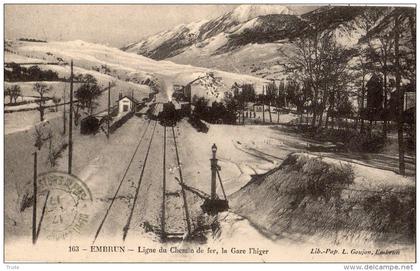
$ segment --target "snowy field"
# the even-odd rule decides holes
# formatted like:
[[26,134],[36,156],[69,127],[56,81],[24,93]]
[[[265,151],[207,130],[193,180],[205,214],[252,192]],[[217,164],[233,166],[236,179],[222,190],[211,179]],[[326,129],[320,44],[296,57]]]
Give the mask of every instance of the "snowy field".
[[[139,100],[149,95],[151,89],[142,83],[148,79],[155,82],[164,92],[157,96],[162,103],[171,96],[173,84],[185,84],[209,72],[214,72],[216,76],[220,76],[227,91],[233,83],[253,83],[260,89],[259,85],[266,83],[266,80],[246,75],[225,72],[185,65],[181,65],[166,61],[157,61],[132,53],[127,53],[120,50],[102,45],[79,41],[41,43],[17,41],[8,44],[14,53],[5,52],[5,62],[29,63],[50,62],[60,62],[60,65],[39,65],[41,69],[54,71],[62,78],[70,78],[70,66],[63,64],[62,60],[68,63],[72,60],[74,61],[74,75],[81,75],[90,74],[96,78],[101,88],[106,88],[111,81],[115,85],[111,90],[112,101],[116,101],[119,94],[134,91]],[[13,116],[6,113],[6,125],[5,130],[7,134],[26,129],[36,123],[36,117],[23,112]],[[52,91],[46,96],[63,98],[65,94],[68,101],[69,85],[63,82],[43,82],[52,87]],[[5,82],[5,88],[17,84],[21,87],[23,96],[39,96],[31,89],[36,82],[19,82],[13,83]],[[100,112],[106,108],[107,102],[106,95],[102,95],[99,100],[99,105],[95,112]],[[79,84],[75,84],[74,88],[76,91]],[[46,114],[48,119],[54,116]],[[219,99],[223,98],[223,93],[220,94]]]
[[[151,75],[176,78],[178,83],[185,84],[197,78],[197,73],[203,73],[213,71],[216,76],[222,77],[226,85],[231,86],[234,82],[241,83],[250,83],[261,84],[266,82],[266,80],[251,76],[220,71],[186,65],[182,65],[167,61],[157,61],[132,53],[127,53],[115,48],[107,47],[103,45],[89,43],[77,40],[79,41],[38,43],[18,42],[14,49],[21,55],[31,58],[36,58],[48,61],[56,61],[57,57],[62,58],[65,62],[69,62],[72,58],[76,67],[83,68],[87,70],[103,65],[107,65],[110,69],[110,73],[115,77],[119,76],[124,79],[136,77],[144,79]],[[12,61],[16,55],[8,53],[5,56],[6,62]],[[47,55],[48,52],[53,55]]]

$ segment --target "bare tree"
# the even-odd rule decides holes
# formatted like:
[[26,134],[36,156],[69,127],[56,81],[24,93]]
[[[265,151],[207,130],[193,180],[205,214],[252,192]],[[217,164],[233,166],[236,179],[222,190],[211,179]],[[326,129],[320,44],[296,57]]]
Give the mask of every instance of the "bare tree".
[[35,101],[38,105],[38,108],[37,108],[40,113],[40,121],[44,121],[45,107],[45,95],[49,93],[52,89],[53,88],[43,83],[35,83],[34,87],[33,85],[33,90],[39,94],[39,99]]
[[341,98],[346,97],[348,98],[351,95],[348,86],[352,79],[348,69],[348,62],[354,54],[354,50],[346,49],[336,43],[334,39],[331,35],[324,35],[322,43],[321,58],[322,67],[320,71],[321,73],[321,80],[322,96],[320,96],[319,113],[319,118],[318,127],[321,127],[324,113],[328,105],[326,120],[325,126],[328,127],[328,119],[334,111],[338,111],[338,103],[341,108]]
[[398,95],[398,135],[399,157],[399,168],[400,174],[405,175],[404,142],[404,136],[403,132],[404,120],[403,116],[404,106],[404,94],[400,87],[401,81],[400,65],[399,54],[400,25],[401,18],[399,14],[395,14],[394,40],[395,60],[395,65],[396,87],[396,91]]
[[[354,73],[354,77],[358,90],[357,94],[358,108],[356,126],[357,130],[357,123],[360,122],[360,132],[363,133],[364,131],[364,117],[366,93],[366,86],[368,75],[373,69],[372,64],[367,57],[369,49],[370,41],[370,36],[366,36],[366,38],[362,40],[362,44],[358,47],[359,55],[357,56],[357,60],[353,69]],[[361,15],[360,23],[361,27],[367,35],[383,14],[385,10],[374,8],[368,8]]]
[[11,90],[10,87],[7,87],[4,92],[4,97],[7,98],[5,97],[9,96],[10,102],[11,103],[13,102],[11,94]]
[[386,138],[387,134],[387,118],[386,113],[388,106],[388,97],[390,93],[388,86],[389,86],[389,75],[392,68],[391,60],[393,59],[393,49],[392,51],[394,41],[392,35],[386,34],[380,36],[376,39],[376,43],[369,42],[369,48],[368,57],[375,63],[376,63],[380,66],[376,68],[382,73],[383,85],[383,107],[384,111],[383,118],[383,137]]
[[286,67],[288,71],[293,71],[293,77],[305,86],[310,88],[311,92],[306,97],[305,103],[310,107],[312,115],[312,127],[321,127],[325,110],[328,104],[327,119],[329,118],[335,106],[335,96],[337,91],[346,91],[349,80],[348,67],[348,62],[354,53],[353,50],[344,49],[336,43],[332,34],[327,32],[318,35],[314,27],[314,32],[309,36],[297,39],[293,43],[295,50],[293,55],[282,52],[285,57],[289,59],[289,63]]
[[5,91],[5,96],[9,96],[10,100],[10,103],[13,104],[13,103],[16,104],[17,100],[17,98],[21,97],[22,95],[21,89],[19,85],[12,85],[11,87],[7,87]]
[[[376,46],[373,56],[380,56],[373,60],[380,63],[382,68],[387,72],[388,77],[395,78],[395,80],[390,80],[389,84],[383,86],[388,88],[395,87],[396,101],[394,108],[389,108],[396,111],[396,118],[398,129],[399,163],[400,174],[405,174],[405,166],[404,155],[405,151],[404,138],[404,126],[405,122],[404,115],[404,100],[405,90],[409,90],[414,91],[416,83],[416,49],[415,45],[416,41],[415,30],[415,9],[400,7],[395,7],[377,24],[367,36],[379,41],[380,46]],[[385,52],[387,56],[385,59]]]
[[310,102],[313,116],[312,121],[312,126],[315,127],[316,116],[316,112],[318,96],[319,92],[320,74],[320,65],[318,47],[319,43],[317,39],[318,36],[315,32],[312,37],[307,37],[299,38],[292,42],[295,52],[293,56],[289,53],[281,51],[282,55],[286,57],[290,61],[286,67],[287,71],[293,71],[295,79],[299,78],[298,80],[302,83],[306,84],[310,87],[311,91],[311,95],[305,98],[310,99]]

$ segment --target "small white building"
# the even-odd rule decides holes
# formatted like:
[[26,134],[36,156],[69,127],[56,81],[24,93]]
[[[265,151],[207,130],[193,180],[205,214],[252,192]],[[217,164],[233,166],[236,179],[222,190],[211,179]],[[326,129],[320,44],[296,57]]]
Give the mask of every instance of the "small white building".
[[126,114],[131,111],[135,111],[136,106],[138,103],[136,100],[128,96],[124,96],[118,99],[118,115],[121,115]]

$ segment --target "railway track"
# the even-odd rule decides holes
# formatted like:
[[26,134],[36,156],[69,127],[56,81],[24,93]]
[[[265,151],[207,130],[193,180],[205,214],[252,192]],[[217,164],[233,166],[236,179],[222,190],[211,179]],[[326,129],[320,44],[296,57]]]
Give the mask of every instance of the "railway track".
[[[138,198],[138,194],[147,162],[148,158],[148,151],[152,142],[157,122],[149,120],[143,131],[135,149],[119,182],[115,192],[112,197],[104,215],[95,233],[93,244],[97,240],[100,235],[112,235],[116,228],[122,228],[123,232],[123,240],[127,236],[134,210],[135,204]],[[116,220],[110,221],[112,218],[119,217],[118,213],[128,212],[128,219],[125,225],[121,225],[121,221]],[[134,192],[133,189],[133,180],[137,175],[137,186],[134,182]],[[140,162],[141,172],[138,176],[138,166]]]
[[[164,129],[164,142],[163,146],[164,154],[163,171],[162,200],[161,231],[161,239],[164,241],[180,239],[187,234],[190,236],[192,231],[190,216],[186,194],[183,185],[179,185],[176,179],[180,180],[181,184],[183,184],[182,166],[179,157],[178,145],[176,139],[175,129],[172,125],[170,128],[165,126]],[[167,157],[172,158],[173,164],[167,164]],[[174,175],[167,178],[166,176],[168,175]],[[186,219],[179,219],[183,217]]]
[[160,237],[162,241],[169,241],[180,240],[192,234],[191,220],[187,197],[183,184],[182,164],[180,160],[176,134],[174,126],[162,126],[155,120],[149,120],[143,131],[135,149],[116,187],[104,214],[101,218],[93,240],[94,244],[101,235],[105,238],[114,237],[125,241],[130,231],[135,233],[142,228],[147,232],[152,232]]
[[157,122],[155,122],[152,133],[152,135],[150,138],[146,154],[141,172],[138,181],[134,198],[134,201],[131,208],[130,214],[128,218],[127,222],[123,229],[123,240],[125,240],[129,231],[131,222],[136,205],[139,193],[139,192],[143,177],[145,168],[147,163],[150,150],[152,141],[153,141],[154,133],[156,128]]

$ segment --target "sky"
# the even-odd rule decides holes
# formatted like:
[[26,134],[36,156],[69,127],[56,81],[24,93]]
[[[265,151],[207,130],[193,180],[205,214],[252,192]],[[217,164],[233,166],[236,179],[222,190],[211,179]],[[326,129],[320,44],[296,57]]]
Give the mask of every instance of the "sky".
[[[115,47],[121,47],[161,31],[170,29],[180,24],[215,18],[237,7],[237,5],[19,5],[5,4],[5,39],[16,39],[21,37],[48,40],[83,40],[89,42],[99,43]],[[293,6],[294,11],[302,14],[315,8],[310,6]]]

